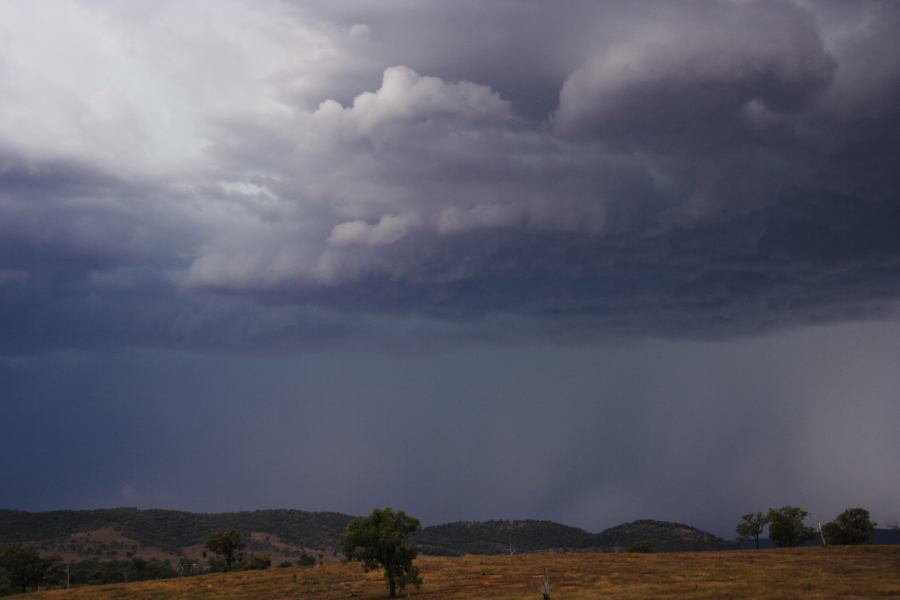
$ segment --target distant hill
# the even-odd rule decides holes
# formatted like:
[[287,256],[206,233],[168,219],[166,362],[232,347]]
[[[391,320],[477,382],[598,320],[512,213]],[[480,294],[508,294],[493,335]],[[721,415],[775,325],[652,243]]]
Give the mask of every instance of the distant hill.
[[417,540],[423,553],[439,555],[480,554],[492,554],[512,552],[530,552],[552,550],[591,550],[600,551],[623,550],[636,543],[651,540],[655,551],[696,551],[732,549],[735,545],[711,534],[683,524],[651,520],[643,520],[627,523],[593,534],[581,529],[547,521],[519,521],[456,522],[425,528]]
[[107,529],[111,529],[142,546],[149,546],[176,553],[184,548],[204,543],[211,533],[219,529],[234,528],[248,535],[253,532],[266,532],[277,536],[284,543],[299,547],[329,550],[336,548],[338,538],[352,517],[340,513],[291,510],[265,510],[214,514],[167,510],[139,510],[135,508],[117,508],[111,509],[54,511],[35,513],[11,510],[0,510],[0,545],[23,542],[64,541],[76,534]]
[[596,535],[594,541],[596,546],[608,548],[627,548],[632,545],[644,541],[652,541],[654,550],[663,552],[676,551],[696,551],[733,549],[735,545],[712,534],[684,524],[653,520],[638,520],[610,528]]
[[552,549],[580,549],[589,548],[594,545],[595,535],[578,528],[547,521],[528,520],[506,521],[494,520],[483,522],[455,522],[424,528],[416,540],[423,554],[442,555],[481,554],[494,554],[514,552],[531,552]]
[[[182,554],[198,556],[208,535],[219,529],[236,528],[250,540],[248,551],[293,557],[305,550],[321,551],[327,557],[333,555],[340,535],[352,516],[338,513],[291,510],[264,510],[215,514],[165,510],[140,510],[133,508],[106,509],[33,513],[13,510],[0,510],[0,544],[28,543],[48,552],[58,552],[70,557],[94,557],[108,559],[122,559],[132,555],[150,555],[160,558]],[[621,550],[641,541],[652,540],[656,551],[694,551],[727,549],[735,546],[711,534],[683,524],[646,520],[622,524],[597,534],[549,521],[525,520],[457,522],[427,527],[415,538],[423,554],[441,555],[523,553],[551,550],[604,551]]]

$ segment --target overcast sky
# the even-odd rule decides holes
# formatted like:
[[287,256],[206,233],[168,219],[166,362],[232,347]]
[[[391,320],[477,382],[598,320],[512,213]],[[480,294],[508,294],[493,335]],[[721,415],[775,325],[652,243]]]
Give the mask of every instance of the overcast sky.
[[364,513],[381,504],[405,509],[428,523],[462,519],[547,518],[595,531],[634,518],[678,519],[729,536],[740,513],[797,503],[826,521],[848,506],[868,507],[880,523],[900,518],[900,167],[900,5],[892,0],[476,1],[250,1],[14,0],[0,4],[0,467],[0,506],[34,510],[125,505],[211,511],[279,507]]

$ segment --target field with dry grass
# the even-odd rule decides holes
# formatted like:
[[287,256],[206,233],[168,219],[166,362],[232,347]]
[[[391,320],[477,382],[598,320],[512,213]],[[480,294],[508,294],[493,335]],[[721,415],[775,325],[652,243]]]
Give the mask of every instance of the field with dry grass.
[[[419,590],[409,590],[412,598],[440,600],[540,598],[537,589],[545,566],[549,571],[554,600],[770,598],[774,599],[863,598],[900,598],[900,547],[870,546],[663,554],[610,554],[542,553],[513,556],[468,556],[460,558],[418,558],[425,585]],[[379,573],[363,574],[358,564],[333,564],[317,568],[296,568],[211,575],[173,580],[41,592],[22,597],[36,600],[69,598],[78,600],[141,599],[320,599],[325,600],[386,598],[386,589]]]

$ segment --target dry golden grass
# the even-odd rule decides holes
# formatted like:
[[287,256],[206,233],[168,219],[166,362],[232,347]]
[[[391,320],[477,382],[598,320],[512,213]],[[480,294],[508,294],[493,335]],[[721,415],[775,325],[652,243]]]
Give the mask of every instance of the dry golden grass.
[[[515,556],[469,556],[461,558],[422,557],[417,561],[425,581],[421,590],[410,590],[410,597],[421,600],[504,599],[539,599],[537,588],[544,567],[549,569],[554,600],[641,599],[678,599],[769,598],[773,599],[870,598],[900,598],[900,547],[867,547],[817,548],[666,554],[602,554],[546,553]],[[173,580],[43,592],[27,596],[35,600],[72,598],[77,600],[144,599],[264,599],[268,600],[311,599],[333,600],[350,598],[367,599],[385,598],[387,594],[380,573],[363,574],[358,564],[344,565],[334,564],[319,568],[296,568],[202,576]]]

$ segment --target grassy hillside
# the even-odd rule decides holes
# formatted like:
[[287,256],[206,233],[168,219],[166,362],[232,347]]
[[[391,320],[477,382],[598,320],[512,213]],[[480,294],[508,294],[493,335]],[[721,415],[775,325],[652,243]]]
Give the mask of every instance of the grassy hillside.
[[[870,547],[817,548],[693,553],[625,554],[549,553],[507,556],[427,557],[418,560],[425,581],[421,590],[411,590],[411,597],[426,600],[467,600],[471,598],[508,600],[538,597],[536,590],[543,568],[548,568],[554,597],[563,600],[616,599],[620,600],[655,599],[695,600],[767,598],[771,599],[900,598],[900,547]],[[74,600],[151,599],[245,600],[314,598],[321,600],[386,598],[386,591],[379,573],[363,574],[358,565],[333,564],[318,568],[291,569],[211,575],[156,582],[103,586],[44,592],[21,597],[35,600],[70,599]]]

